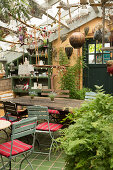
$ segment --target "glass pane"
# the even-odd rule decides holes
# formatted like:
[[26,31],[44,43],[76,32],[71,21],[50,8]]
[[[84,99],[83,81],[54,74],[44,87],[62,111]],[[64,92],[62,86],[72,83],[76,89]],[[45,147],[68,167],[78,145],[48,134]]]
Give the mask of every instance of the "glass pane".
[[[110,43],[105,43],[105,47],[110,47]],[[102,51],[105,53],[110,53],[110,51]]]
[[103,54],[103,63],[106,64],[106,61],[110,60],[110,54]]
[[102,64],[102,54],[96,54],[96,64]]
[[90,55],[89,56],[89,64],[95,64],[95,59],[94,54]]
[[95,53],[95,44],[89,44],[88,47],[89,50],[88,53]]
[[102,48],[102,44],[96,44],[96,53],[102,53],[102,50],[99,50]]

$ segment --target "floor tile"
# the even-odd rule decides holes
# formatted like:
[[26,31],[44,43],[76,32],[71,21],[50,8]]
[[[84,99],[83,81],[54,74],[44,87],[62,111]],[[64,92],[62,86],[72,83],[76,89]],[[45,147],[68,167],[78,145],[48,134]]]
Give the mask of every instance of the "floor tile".
[[58,168],[56,167],[61,168],[62,168],[66,165],[65,164],[64,162],[55,162],[53,166],[54,167]]
[[40,165],[45,166],[49,166],[49,167],[55,162],[51,161],[45,161]]

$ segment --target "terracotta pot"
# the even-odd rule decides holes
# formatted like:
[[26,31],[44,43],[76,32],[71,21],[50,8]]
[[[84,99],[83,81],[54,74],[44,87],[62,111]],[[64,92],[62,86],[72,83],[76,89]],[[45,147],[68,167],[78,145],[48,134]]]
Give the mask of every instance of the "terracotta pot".
[[85,36],[80,32],[75,32],[70,36],[69,41],[70,43],[73,48],[81,48],[85,41]]
[[73,52],[73,48],[71,47],[65,47],[65,51],[67,56],[68,56],[68,60],[69,58],[72,54]]

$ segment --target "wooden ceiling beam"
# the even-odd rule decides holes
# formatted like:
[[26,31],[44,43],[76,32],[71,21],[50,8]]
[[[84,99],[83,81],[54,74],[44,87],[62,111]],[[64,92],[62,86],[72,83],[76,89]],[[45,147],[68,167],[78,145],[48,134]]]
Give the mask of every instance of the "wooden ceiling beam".
[[[49,14],[45,11],[44,14],[54,21],[55,21],[59,22],[59,20],[51,15]],[[66,28],[66,29],[70,29],[68,25],[65,23],[61,21],[60,22],[60,24]]]
[[42,4],[42,6],[48,6],[49,8],[59,2],[61,1],[59,0],[48,0],[48,4],[47,2]]
[[[101,7],[102,5],[102,3],[90,3],[90,6],[95,7]],[[105,7],[108,7],[113,6],[113,3],[105,3]]]
[[[93,10],[94,8],[95,13],[99,13],[99,8],[98,10],[97,6],[92,6]],[[90,6],[93,2],[94,4],[94,0],[89,0]]]

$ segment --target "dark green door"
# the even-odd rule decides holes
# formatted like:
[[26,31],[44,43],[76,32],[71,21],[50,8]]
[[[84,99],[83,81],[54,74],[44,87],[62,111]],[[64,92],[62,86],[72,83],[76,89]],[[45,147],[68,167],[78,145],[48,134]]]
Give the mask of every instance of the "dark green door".
[[[83,75],[83,83],[84,87],[86,87],[92,89],[94,92],[95,88],[94,85],[98,85],[99,86],[103,85],[103,87],[106,93],[110,93],[113,94],[113,76],[109,76],[111,75],[107,72],[106,61],[109,60],[110,60],[110,52],[108,51],[103,51],[103,52],[100,50],[102,46],[102,44],[96,44],[96,42],[94,40],[90,39],[88,40],[87,40],[84,48],[85,58],[86,67],[84,68]],[[110,46],[110,43],[106,43],[105,46]]]

